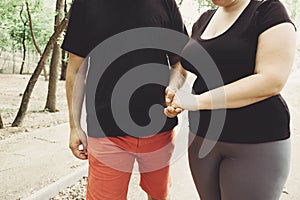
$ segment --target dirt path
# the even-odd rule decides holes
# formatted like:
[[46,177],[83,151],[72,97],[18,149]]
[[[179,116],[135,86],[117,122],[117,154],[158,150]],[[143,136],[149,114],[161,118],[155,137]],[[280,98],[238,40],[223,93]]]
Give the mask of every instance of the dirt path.
[[65,93],[65,81],[58,81],[57,94],[57,107],[61,112],[51,113],[43,111],[46,103],[47,91],[48,86],[48,82],[44,81],[44,77],[40,77],[33,91],[30,101],[28,111],[23,123],[22,127],[14,128],[16,127],[10,127],[16,115],[22,99],[22,95],[26,87],[28,81],[30,77],[29,75],[22,75],[0,74],[0,111],[3,121],[5,128],[0,130],[0,140],[18,133],[34,131],[40,128],[51,127],[60,124],[68,122],[67,103]]
[[86,162],[75,159],[68,148],[68,140],[69,138],[68,133],[69,129],[67,124],[57,126],[38,130],[28,133],[23,133],[4,140],[0,140],[0,175],[1,179],[0,192],[0,200],[13,200],[22,197],[26,197],[55,181],[75,171]]

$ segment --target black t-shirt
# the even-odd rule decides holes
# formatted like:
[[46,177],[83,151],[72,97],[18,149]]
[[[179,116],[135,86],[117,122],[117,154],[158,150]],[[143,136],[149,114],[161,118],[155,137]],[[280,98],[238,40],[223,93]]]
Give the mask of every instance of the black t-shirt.
[[[75,0],[71,9],[71,14],[67,31],[62,47],[63,49],[82,57],[90,56],[90,63],[93,63],[93,58],[89,53],[99,44],[112,36],[127,30],[144,27],[159,27],[172,29],[182,33],[187,34],[177,5],[175,0],[132,0],[128,1],[112,0]],[[89,129],[90,118],[89,120],[89,110],[87,110],[87,115],[88,135],[94,137],[113,136],[119,136],[132,135],[145,136],[145,133],[127,133],[118,127],[113,116],[111,105],[112,92],[118,81],[122,76],[132,69],[143,64],[152,63],[164,64],[167,69],[168,65],[166,56],[167,52],[157,49],[151,49],[141,49],[129,52],[117,58],[105,71],[101,77],[97,87],[95,98],[95,108],[97,115],[98,121],[105,134],[96,132]],[[164,96],[164,87],[154,84],[148,84],[139,88],[134,94],[128,106],[132,120],[139,126],[145,126],[150,123],[149,109],[153,104],[161,104],[161,113],[163,116]],[[165,124],[159,132],[164,132],[173,129],[177,124],[177,118],[167,118]],[[168,52],[170,63],[173,64],[179,61],[179,57]],[[91,64],[89,67],[98,67]],[[168,78],[166,75],[165,79],[167,82]]]
[[[215,63],[223,79],[225,85],[250,75],[254,74],[256,53],[258,40],[259,35],[266,30],[278,24],[291,21],[284,7],[280,1],[276,0],[272,0],[262,1],[252,0],[232,26],[224,33],[212,39],[202,39],[201,36],[216,10],[210,10],[201,15],[198,21],[193,25],[192,38],[198,42],[209,54]],[[224,127],[221,134],[220,141],[240,143],[256,143],[279,140],[288,138],[290,135],[289,123],[290,119],[289,112],[285,102],[279,94],[257,103],[237,109],[227,109]],[[205,136],[207,132],[211,117],[212,112],[221,112],[222,109],[211,111],[199,111],[201,120],[192,122],[190,116],[190,126],[193,132],[201,136]],[[208,90],[204,80],[194,67],[183,60],[183,66],[188,70],[194,73],[198,76],[193,88],[196,94],[200,94]],[[188,51],[191,46],[186,46],[184,51]],[[215,85],[214,88],[220,87],[222,85]]]

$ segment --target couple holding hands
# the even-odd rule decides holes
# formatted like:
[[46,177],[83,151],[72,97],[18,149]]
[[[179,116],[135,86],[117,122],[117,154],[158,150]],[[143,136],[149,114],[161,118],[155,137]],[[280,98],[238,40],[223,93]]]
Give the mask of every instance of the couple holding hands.
[[[101,135],[89,128],[89,109],[87,113],[88,138],[79,124],[84,92],[85,82],[85,75],[79,76],[82,64],[93,48],[110,37],[124,31],[142,27],[159,27],[171,29],[186,34],[181,16],[175,0],[136,0],[124,1],[110,0],[75,0],[72,6],[71,15],[67,31],[62,47],[69,52],[69,60],[66,85],[70,118],[70,148],[76,157],[89,160],[89,173],[87,191],[87,199],[104,200],[127,200],[128,186],[135,160],[138,164],[141,176],[140,185],[150,199],[162,200],[167,198],[170,185],[170,161],[174,147],[173,141],[174,137],[173,129],[177,124],[177,115],[184,110],[189,110],[190,133],[191,137],[188,150],[190,167],[195,185],[202,200],[278,200],[288,176],[290,159],[290,118],[288,108],[280,93],[287,80],[293,64],[296,46],[295,28],[280,0],[211,0],[218,8],[204,12],[194,24],[191,36],[194,42],[189,43],[182,49],[187,53],[193,52],[194,45],[201,45],[213,60],[223,80],[223,84],[208,87],[203,76],[192,64],[176,55],[170,54],[162,50],[150,49],[135,50],[119,57],[104,71],[96,90],[94,101],[98,121],[105,134]],[[157,133],[133,136],[121,130],[114,121],[111,105],[112,92],[119,79],[127,72],[137,66],[147,63],[159,63],[167,66],[166,53],[168,55],[172,70],[167,89],[149,85],[141,88],[141,94],[147,94],[147,98],[139,93],[134,94],[138,100],[134,101],[131,114],[134,121],[141,126],[147,125],[149,120],[145,113],[149,106],[158,103],[165,104],[166,121],[162,129]],[[226,115],[223,128],[218,138],[209,138],[207,133],[215,130],[210,121],[213,114],[226,111]],[[197,75],[193,88],[193,94],[180,91],[189,71]],[[199,151],[205,141],[216,143],[205,157],[199,156]],[[199,121],[191,120],[194,112],[200,115]],[[224,95],[211,95],[223,91]],[[165,102],[160,102],[165,92]],[[93,56],[88,62],[93,65]],[[77,83],[80,87],[74,87],[76,78]],[[78,148],[83,144],[83,149]]]

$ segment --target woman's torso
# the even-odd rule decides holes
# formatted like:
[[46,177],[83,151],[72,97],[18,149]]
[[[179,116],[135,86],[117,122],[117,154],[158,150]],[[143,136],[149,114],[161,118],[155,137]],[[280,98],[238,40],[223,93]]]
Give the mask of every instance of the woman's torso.
[[[225,32],[210,39],[203,39],[200,37],[210,21],[216,10],[210,10],[203,14],[198,21],[194,24],[192,38],[204,48],[214,61],[223,79],[225,85],[233,82],[250,75],[254,74],[256,52],[259,35],[262,29],[260,26],[268,26],[266,25],[258,25],[260,16],[265,8],[274,6],[271,2],[263,6],[261,1],[256,1],[252,0],[247,6],[237,19]],[[284,139],[289,137],[289,121],[290,119],[288,109],[284,101],[280,95],[277,95],[260,102],[244,107],[236,109],[227,109],[224,125],[219,141],[242,143],[257,143]],[[201,136],[205,136],[211,120],[211,111],[200,111],[200,121],[190,121],[191,130]],[[193,88],[195,93],[199,94],[208,90],[207,86],[198,71],[187,62],[183,62],[184,67],[196,74],[198,76]],[[283,8],[281,4],[275,0],[275,7]],[[215,89],[223,85],[214,85]],[[221,110],[214,110],[215,113],[221,112]],[[281,23],[278,20],[274,23]],[[190,48],[188,45],[186,49]]]

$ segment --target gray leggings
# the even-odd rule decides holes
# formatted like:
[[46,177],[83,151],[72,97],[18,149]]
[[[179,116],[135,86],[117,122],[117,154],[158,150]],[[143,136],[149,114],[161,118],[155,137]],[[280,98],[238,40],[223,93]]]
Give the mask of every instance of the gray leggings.
[[201,200],[279,200],[283,187],[287,179],[290,166],[290,139],[280,141],[256,144],[240,144],[232,143],[218,142],[205,158],[199,158],[199,151],[204,139],[199,136],[191,136],[192,140],[189,149],[189,162],[193,178]]

